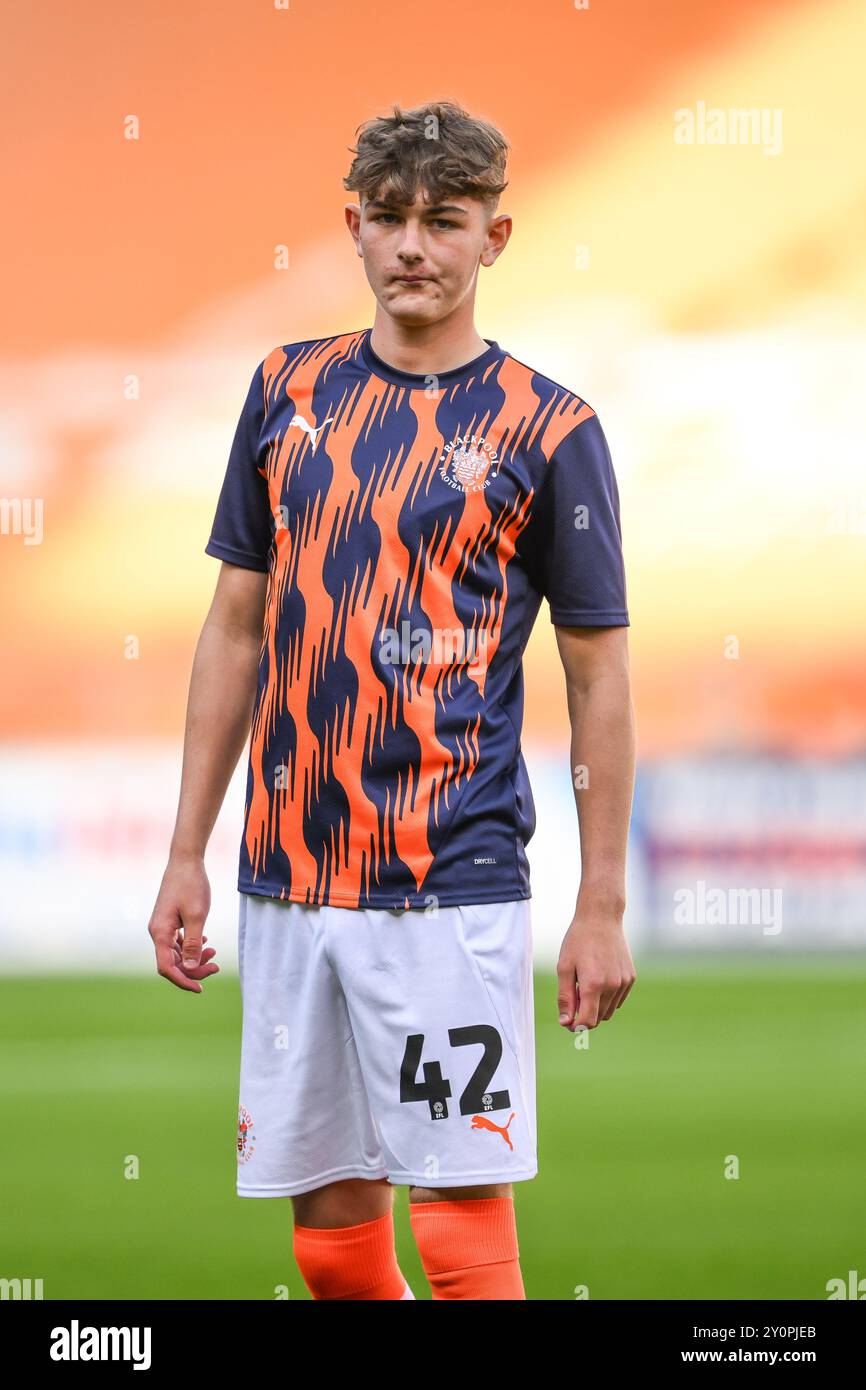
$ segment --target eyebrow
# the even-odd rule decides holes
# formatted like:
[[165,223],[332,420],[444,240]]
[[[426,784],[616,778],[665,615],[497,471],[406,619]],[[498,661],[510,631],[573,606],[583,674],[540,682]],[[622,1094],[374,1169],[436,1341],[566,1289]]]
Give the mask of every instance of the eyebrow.
[[[431,215],[446,212],[456,213],[466,215],[467,209],[454,205],[443,204],[425,209],[425,215]],[[371,208],[384,209],[390,211],[397,211],[401,205],[380,200],[369,200],[365,206]]]

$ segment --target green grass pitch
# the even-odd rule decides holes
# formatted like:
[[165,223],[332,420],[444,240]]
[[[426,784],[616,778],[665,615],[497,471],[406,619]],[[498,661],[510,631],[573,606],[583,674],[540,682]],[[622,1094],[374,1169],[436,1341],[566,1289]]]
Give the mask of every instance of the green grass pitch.
[[[522,1266],[529,1300],[573,1300],[584,1287],[592,1299],[823,1299],[831,1277],[866,1276],[866,1106],[866,963],[855,958],[704,959],[640,963],[633,995],[613,1019],[590,1033],[584,1050],[556,1022],[554,977],[536,976],[539,1177],[515,1186]],[[0,1087],[4,1100],[0,1277],[43,1278],[45,1299],[272,1299],[286,1285],[292,1300],[309,1297],[291,1258],[289,1202],[238,1198],[234,1190],[240,1003],[237,977],[224,972],[198,996],[182,994],[158,978],[0,978]],[[395,1203],[399,1259],[418,1299],[429,1296],[409,1229],[406,1189],[400,1188]],[[141,1161],[137,1180],[123,1177],[127,1154]],[[725,1177],[732,1154],[740,1165],[738,1178]]]

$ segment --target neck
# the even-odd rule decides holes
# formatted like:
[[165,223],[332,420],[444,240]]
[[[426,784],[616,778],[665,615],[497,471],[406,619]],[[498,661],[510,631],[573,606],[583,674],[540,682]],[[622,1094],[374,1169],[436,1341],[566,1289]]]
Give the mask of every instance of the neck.
[[471,310],[461,318],[453,315],[433,323],[417,325],[406,325],[397,321],[378,306],[370,338],[372,349],[382,360],[398,370],[418,374],[435,374],[455,369],[473,360],[486,351],[489,346],[475,328]]

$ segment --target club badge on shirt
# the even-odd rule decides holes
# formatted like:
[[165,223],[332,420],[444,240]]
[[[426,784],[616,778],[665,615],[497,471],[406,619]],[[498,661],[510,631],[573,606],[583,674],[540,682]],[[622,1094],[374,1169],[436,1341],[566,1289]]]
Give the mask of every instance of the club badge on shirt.
[[488,486],[498,474],[498,457],[492,445],[474,435],[459,437],[447,445],[440,460],[440,474],[451,487],[468,492],[478,491]]

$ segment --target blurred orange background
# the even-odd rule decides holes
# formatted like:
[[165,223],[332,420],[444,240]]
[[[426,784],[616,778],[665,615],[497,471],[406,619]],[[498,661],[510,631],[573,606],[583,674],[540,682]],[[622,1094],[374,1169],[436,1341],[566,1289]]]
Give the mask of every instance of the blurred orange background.
[[[0,720],[7,739],[180,737],[193,648],[218,571],[203,549],[250,371],[275,344],[362,328],[373,320],[373,301],[343,222],[343,179],[359,122],[399,104],[449,97],[500,126],[511,145],[508,187],[499,206],[516,220],[508,250],[479,280],[479,332],[585,397],[601,416],[619,478],[629,592],[634,689],[641,755],[736,747],[838,753],[865,747],[863,377],[866,274],[862,76],[866,11],[858,1],[729,0],[725,6],[627,0],[580,9],[564,1],[419,5],[296,0],[281,8],[232,0],[120,7],[93,0],[70,9],[19,7],[5,15],[3,104],[5,216],[0,227],[6,279],[0,365],[3,496],[44,499],[43,543],[5,533],[0,549],[6,603],[0,621],[6,676],[0,687]],[[782,112],[782,146],[677,144],[675,112],[703,104]],[[568,734],[563,684],[546,606],[527,653],[526,737],[559,743]],[[130,116],[141,124],[137,140],[124,138]]]

